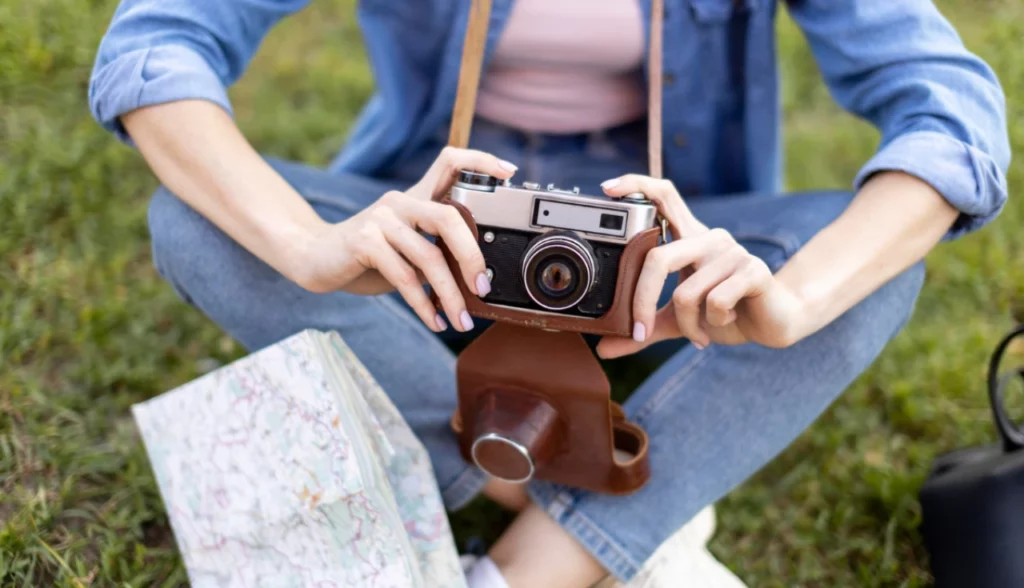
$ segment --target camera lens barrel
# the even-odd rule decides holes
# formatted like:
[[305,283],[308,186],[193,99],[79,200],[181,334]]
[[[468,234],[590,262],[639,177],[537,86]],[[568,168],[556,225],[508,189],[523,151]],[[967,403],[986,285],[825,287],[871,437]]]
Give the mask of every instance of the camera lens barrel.
[[534,303],[549,311],[560,311],[574,307],[586,296],[598,279],[598,266],[592,246],[572,231],[554,230],[536,237],[528,246],[523,255],[521,264],[523,281],[527,294]]

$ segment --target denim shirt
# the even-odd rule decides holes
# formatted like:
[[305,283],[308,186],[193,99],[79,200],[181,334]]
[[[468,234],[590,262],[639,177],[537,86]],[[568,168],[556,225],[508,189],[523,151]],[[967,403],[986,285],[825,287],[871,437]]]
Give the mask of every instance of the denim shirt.
[[[965,49],[954,29],[929,0],[792,0],[787,7],[807,38],[831,94],[842,107],[874,124],[881,132],[881,146],[855,177],[854,190],[879,170],[903,170],[929,183],[962,213],[948,237],[979,228],[998,214],[1007,199],[1006,173],[1010,156],[1003,91],[990,67]],[[778,0],[665,0],[664,73],[665,171],[685,195],[780,191],[781,185],[780,97],[774,21]],[[281,18],[304,7],[310,0],[122,0],[98,51],[89,89],[90,109],[97,120],[123,140],[130,141],[117,117],[140,107],[184,99],[205,99],[231,111],[226,88],[240,77],[267,31]],[[331,171],[383,176],[446,127],[454,101],[463,35],[468,18],[469,0],[362,0],[357,10],[377,88],[356,121],[347,144],[331,165]],[[512,0],[494,0],[485,60],[493,53],[512,6]],[[647,36],[650,0],[641,0]]]

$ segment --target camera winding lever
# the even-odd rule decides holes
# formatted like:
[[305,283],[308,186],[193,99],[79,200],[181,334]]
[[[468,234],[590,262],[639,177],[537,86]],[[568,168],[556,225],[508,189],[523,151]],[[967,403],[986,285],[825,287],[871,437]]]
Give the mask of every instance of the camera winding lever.
[[627,421],[621,408],[610,400],[610,385],[598,361],[579,333],[544,331],[497,322],[462,352],[457,361],[458,409],[452,420],[463,457],[496,478],[522,484],[534,478],[608,494],[629,494],[641,488],[649,477],[648,439],[641,427]]

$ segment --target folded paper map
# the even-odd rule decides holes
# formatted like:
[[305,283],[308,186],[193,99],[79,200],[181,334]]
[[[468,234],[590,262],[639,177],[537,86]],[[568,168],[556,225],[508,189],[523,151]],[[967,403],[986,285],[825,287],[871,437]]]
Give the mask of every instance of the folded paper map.
[[306,331],[133,408],[191,583],[195,586],[426,588],[466,588],[452,536],[427,454],[380,387],[338,335]]

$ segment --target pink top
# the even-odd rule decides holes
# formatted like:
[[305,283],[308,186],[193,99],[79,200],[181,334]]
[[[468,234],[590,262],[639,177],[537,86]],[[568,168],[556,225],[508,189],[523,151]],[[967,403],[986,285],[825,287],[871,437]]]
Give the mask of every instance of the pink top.
[[608,128],[640,118],[646,110],[646,93],[640,69],[645,50],[642,17],[637,0],[517,0],[480,87],[476,112],[484,118],[521,130],[564,134],[586,132]]

